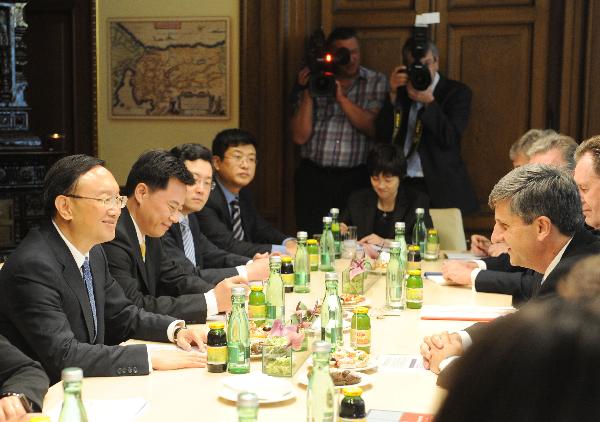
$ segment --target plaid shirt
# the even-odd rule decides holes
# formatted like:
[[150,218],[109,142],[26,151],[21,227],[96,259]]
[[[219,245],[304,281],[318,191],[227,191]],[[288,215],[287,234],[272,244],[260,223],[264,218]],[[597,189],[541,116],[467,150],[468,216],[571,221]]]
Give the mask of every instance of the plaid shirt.
[[[369,149],[368,138],[354,127],[334,98],[326,97],[318,97],[313,99],[314,103],[313,114],[313,132],[307,143],[301,146],[301,157],[306,158],[323,167],[355,167],[365,163]],[[347,98],[357,105],[366,110],[378,111],[382,106],[389,89],[387,78],[381,73],[360,67],[358,76],[347,93]]]

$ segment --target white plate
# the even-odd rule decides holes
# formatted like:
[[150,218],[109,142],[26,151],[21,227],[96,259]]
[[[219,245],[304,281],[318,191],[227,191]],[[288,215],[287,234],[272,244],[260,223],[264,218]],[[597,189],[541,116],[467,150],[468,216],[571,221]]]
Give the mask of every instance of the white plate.
[[[371,356],[366,366],[362,367],[358,367],[342,368],[331,367],[331,369],[342,370],[346,369],[359,372],[366,371],[376,368],[377,368],[378,364],[378,360]],[[307,360],[309,366],[312,366],[313,364],[312,360],[312,356],[310,356]]]
[[371,301],[369,298],[365,297],[362,301],[356,304],[344,304],[343,300],[342,303],[342,307],[345,309],[352,309],[356,307],[370,307],[371,305]]
[[[350,371],[355,375],[360,377],[359,383],[355,384],[340,386],[335,386],[336,389],[342,389],[346,387],[361,387],[372,384],[372,378],[370,375],[362,373],[355,371]],[[308,385],[308,377],[306,371],[299,376],[297,380],[299,384],[306,386]],[[343,371],[340,369],[335,369],[335,371]]]
[[[313,331],[319,331],[320,333],[321,327],[321,321],[320,317],[314,321],[312,326],[311,327]],[[343,325],[343,330],[345,331],[350,330],[351,326],[351,321],[343,319],[345,320],[342,321]]]
[[285,379],[270,376],[260,373],[250,373],[241,375],[231,375],[224,379],[222,383],[223,387],[220,392],[220,396],[228,400],[237,401],[237,395],[241,392],[252,392],[256,394],[260,403],[271,403],[290,399],[295,395],[291,382]]

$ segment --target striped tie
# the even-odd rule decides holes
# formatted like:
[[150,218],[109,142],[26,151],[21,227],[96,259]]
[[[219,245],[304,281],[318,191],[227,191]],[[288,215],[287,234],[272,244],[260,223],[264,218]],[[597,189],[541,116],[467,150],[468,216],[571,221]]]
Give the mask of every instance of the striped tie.
[[97,333],[97,317],[95,300],[93,282],[89,261],[90,260],[86,257],[81,269],[91,307],[94,324],[94,338],[91,342],[95,342]]
[[241,241],[244,239],[244,232],[242,226],[241,216],[239,202],[236,198],[230,202],[231,208],[231,218],[233,234],[235,239]]
[[182,233],[182,237],[185,255],[189,261],[190,260],[196,267],[195,250],[193,238],[189,225],[189,217],[187,216],[180,221],[180,228]]

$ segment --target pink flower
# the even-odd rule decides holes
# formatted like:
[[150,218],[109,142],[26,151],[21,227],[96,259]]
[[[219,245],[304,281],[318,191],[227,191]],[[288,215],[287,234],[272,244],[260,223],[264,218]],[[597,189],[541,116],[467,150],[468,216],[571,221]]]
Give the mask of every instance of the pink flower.
[[305,335],[303,331],[299,332],[299,325],[292,325],[284,326],[281,320],[277,319],[273,323],[272,327],[268,334],[269,337],[273,337],[277,336],[282,337],[286,337],[288,341],[288,347],[292,347],[293,350],[300,350],[302,346],[303,340]]

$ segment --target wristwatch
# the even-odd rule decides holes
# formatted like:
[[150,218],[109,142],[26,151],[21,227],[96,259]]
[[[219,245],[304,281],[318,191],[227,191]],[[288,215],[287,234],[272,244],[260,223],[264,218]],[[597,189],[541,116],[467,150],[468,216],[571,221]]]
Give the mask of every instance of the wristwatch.
[[30,413],[33,411],[32,406],[32,404],[25,395],[21,393],[10,392],[0,393],[0,399],[8,397],[18,397],[26,413]]
[[177,341],[177,337],[179,332],[184,329],[187,329],[187,327],[185,324],[181,326],[179,326],[174,330],[173,339],[175,343]]

